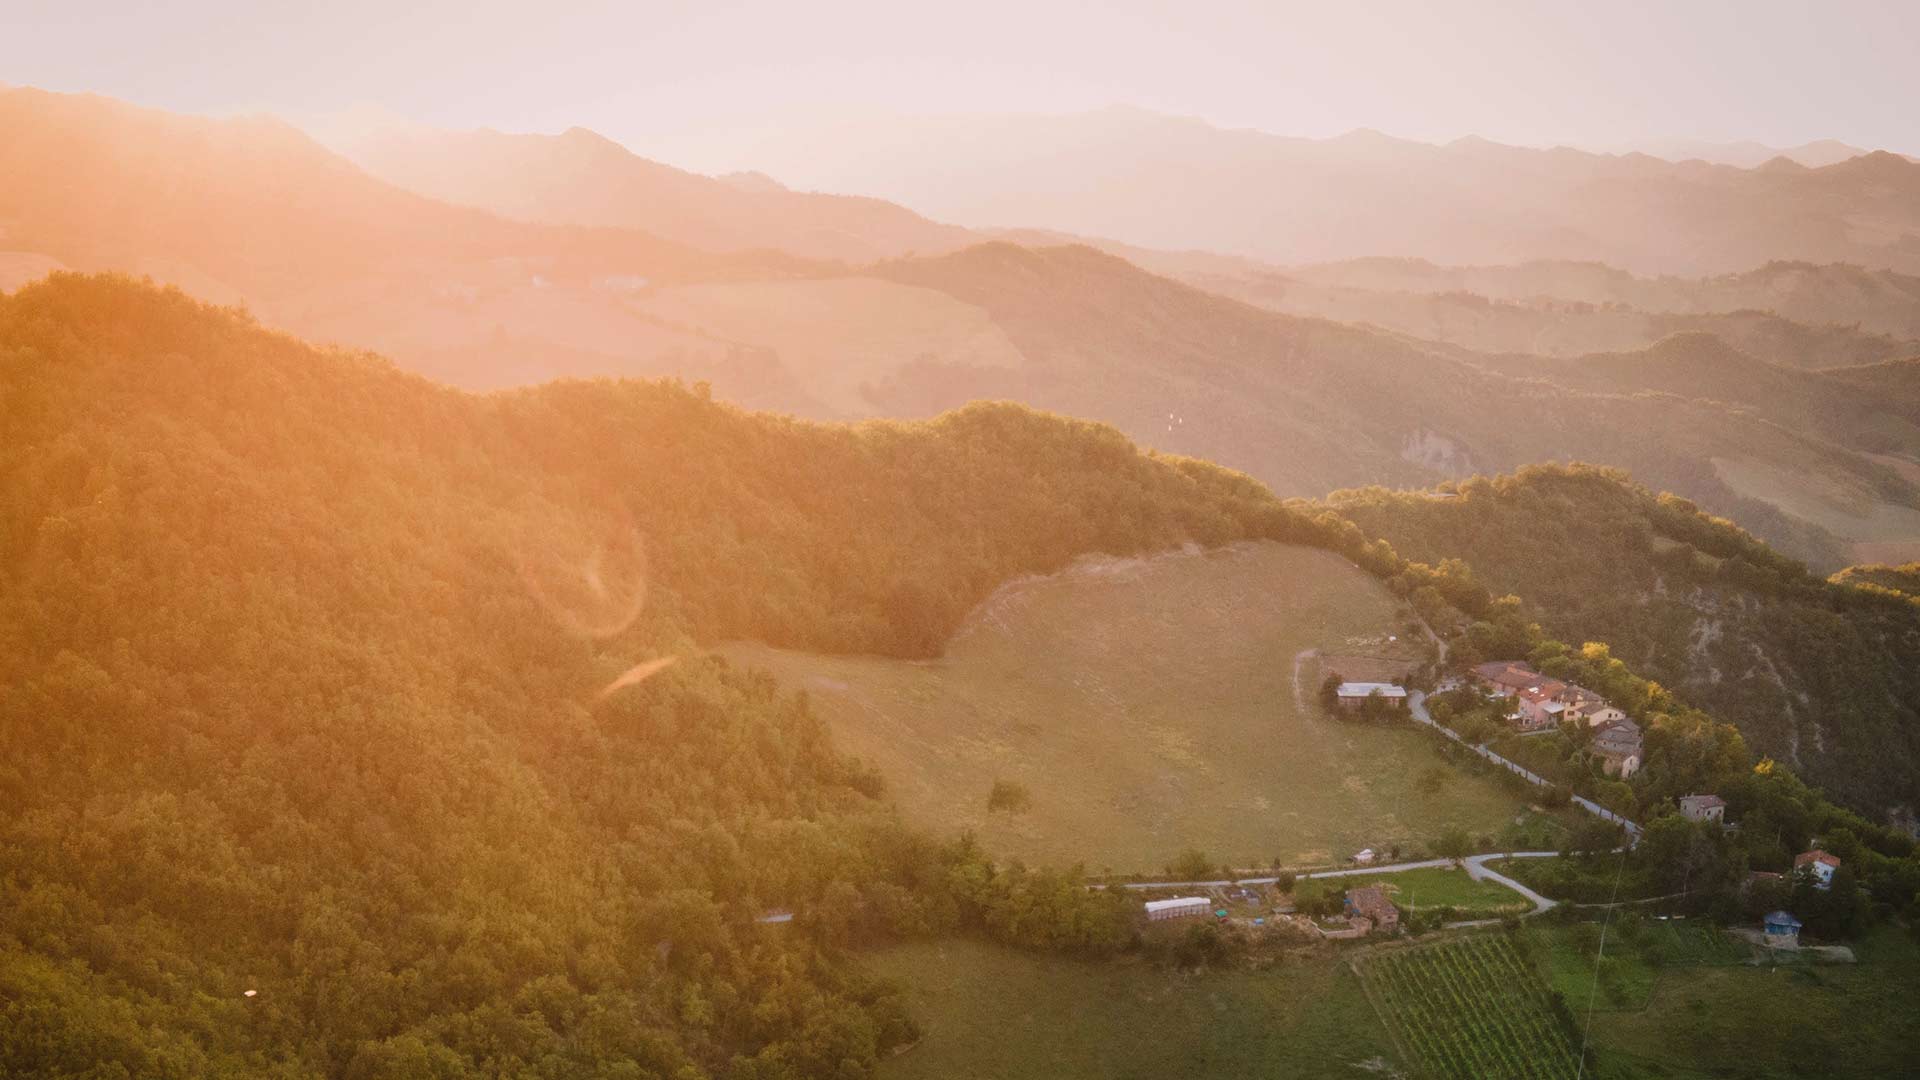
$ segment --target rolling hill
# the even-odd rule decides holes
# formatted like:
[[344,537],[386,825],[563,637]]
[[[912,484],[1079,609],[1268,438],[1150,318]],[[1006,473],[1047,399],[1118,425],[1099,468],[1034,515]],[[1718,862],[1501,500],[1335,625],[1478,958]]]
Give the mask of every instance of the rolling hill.
[[[367,354],[315,349],[233,312],[120,278],[61,275],[0,300],[0,781],[0,1074],[177,1077],[639,1076],[868,1075],[879,1055],[911,1036],[895,996],[850,964],[848,939],[976,930],[1037,946],[1071,947],[1077,939],[1042,920],[1016,934],[987,928],[991,906],[1045,883],[1062,926],[1099,929],[1112,914],[1074,880],[1036,877],[902,827],[882,802],[885,779],[839,751],[806,701],[702,649],[701,643],[748,636],[793,648],[928,657],[997,585],[1102,551],[1120,556],[1261,537],[1304,540],[1308,522],[1225,469],[1145,456],[1109,428],[988,404],[923,423],[828,427],[744,412],[672,383],[572,382],[482,397],[434,385]],[[810,913],[785,929],[753,921],[775,904]],[[637,685],[636,663],[678,660]],[[983,889],[947,886],[976,873]]]
[[582,355],[595,357],[595,374],[650,374],[724,358],[731,344],[672,328],[623,307],[626,295],[650,283],[794,277],[815,271],[806,261],[776,253],[712,254],[635,230],[528,224],[432,200],[379,181],[285,123],[269,119],[212,120],[180,116],[97,97],[0,89],[0,167],[10,179],[0,190],[0,240],[16,279],[55,268],[139,273],[221,303],[243,303],[267,321],[303,336],[392,353],[437,377],[471,387],[493,387],[586,373],[565,364]]
[[390,126],[334,143],[337,149],[376,176],[414,192],[453,204],[483,208],[510,218],[553,224],[634,228],[711,252],[772,249],[812,258],[859,263],[916,252],[931,254],[978,242],[966,229],[934,223],[900,206],[870,198],[790,191],[762,175],[754,184],[698,175],[639,157],[613,141],[579,127],[558,135],[507,134],[488,130],[461,132]]
[[[1425,340],[1461,346],[1475,351],[1561,357],[1641,349],[1676,333],[1708,333],[1753,356],[1789,367],[1814,369],[1879,362],[1920,355],[1920,339],[1862,329],[1859,318],[1898,325],[1909,335],[1920,310],[1904,293],[1886,294],[1884,303],[1868,301],[1852,307],[1837,304],[1824,307],[1829,316],[1853,321],[1798,322],[1767,310],[1732,306],[1742,302],[1775,303],[1813,319],[1824,305],[1798,303],[1792,294],[1768,298],[1735,293],[1720,300],[1722,310],[1685,310],[1713,305],[1716,298],[1664,295],[1650,289],[1640,302],[1677,305],[1684,310],[1642,309],[1617,300],[1572,299],[1545,293],[1522,297],[1496,297],[1472,291],[1372,288],[1339,282],[1348,277],[1365,280],[1372,275],[1335,274],[1321,267],[1292,272],[1231,268],[1171,269],[1169,274],[1201,288],[1284,313],[1372,325]],[[1313,280],[1322,272],[1335,280],[1324,284]],[[1439,290],[1446,278],[1428,283]]]
[[[16,275],[59,265],[145,271],[254,311],[269,324],[320,339],[383,350],[411,369],[466,388],[493,389],[566,376],[668,375],[707,384],[724,399],[821,419],[930,415],[979,398],[1006,398],[1113,423],[1141,442],[1242,468],[1286,495],[1311,496],[1352,484],[1416,485],[1543,460],[1602,460],[1730,515],[1822,569],[1903,556],[1899,547],[1850,551],[1849,538],[1898,545],[1909,540],[1902,510],[1920,505],[1920,489],[1899,470],[1916,452],[1896,440],[1873,448],[1882,461],[1704,399],[1645,394],[1628,385],[1593,394],[1491,369],[1468,354],[1373,330],[1279,315],[1180,284],[1081,246],[1032,250],[1001,242],[849,270],[770,250],[712,254],[627,228],[526,223],[427,199],[374,178],[284,124],[183,118],[99,99],[19,90],[0,93],[0,128],[10,160],[34,180],[0,192],[0,209]],[[1819,526],[1835,491],[1852,501],[1836,530]],[[587,150],[649,175],[652,166],[595,143]],[[1177,255],[1175,265],[1220,267],[1216,256]],[[741,184],[695,178],[694,187],[741,192]],[[31,164],[56,158],[68,164],[58,176]]]
[[[1620,465],[1654,486],[1680,492],[1740,521],[1798,556],[1830,570],[1857,560],[1831,532],[1780,511],[1784,504],[1804,510],[1839,491],[1868,498],[1861,513],[1916,506],[1911,481],[1883,462],[1706,398],[1653,393],[1628,382],[1592,392],[1558,386],[1537,370],[1499,371],[1482,359],[1361,328],[1276,315],[1145,273],[1119,259],[1083,248],[1033,250],[995,244],[938,258],[898,261],[875,269],[877,276],[943,292],[989,313],[1028,362],[1016,372],[984,372],[946,364],[910,364],[874,395],[881,411],[928,411],[980,396],[1012,396],[1046,408],[1109,420],[1141,442],[1242,468],[1286,495],[1307,496],[1351,483],[1341,478],[1364,474],[1373,483],[1405,486],[1547,460],[1586,460]],[[1722,476],[1719,461],[1765,462],[1775,484],[1750,495]],[[1909,456],[1918,449],[1906,438],[1897,448]]]
[[1674,163],[1643,154],[1605,155],[1565,148],[1527,149],[1469,137],[1439,146],[1363,130],[1325,140],[1215,127],[1203,121],[1123,107],[1062,116],[918,116],[793,128],[755,144],[755,166],[809,186],[877,195],[961,225],[1050,228],[1169,250],[1203,249],[1292,265],[1375,255],[1414,256],[1445,264],[1508,263],[1541,258],[1598,261],[1640,273],[1701,275],[1741,271],[1773,259],[1843,262],[1920,274],[1920,164],[1879,151],[1813,169],[1783,160],[1749,170],[1697,161]]
[[[1487,776],[1458,777],[1430,792],[1418,782],[1442,760],[1418,732],[1327,720],[1315,696],[1326,670],[1302,652],[1399,654],[1399,672],[1424,662],[1417,649],[1388,640],[1408,633],[1405,611],[1380,583],[1329,551],[1257,543],[1135,560],[1089,560],[1056,575],[1008,584],[976,610],[935,661],[816,655],[737,644],[724,651],[732,660],[771,672],[808,696],[842,746],[881,768],[909,819],[929,826],[971,828],[994,850],[1046,863],[1081,863],[1137,878],[1155,874],[1187,850],[1198,849],[1233,866],[1333,863],[1362,848],[1416,847],[1453,824],[1477,835],[1500,836],[1524,806]],[[987,792],[1000,779],[1021,783],[1033,793],[1033,807],[1016,817],[986,811]]]
[[1912,814],[1920,795],[1920,605],[1826,580],[1768,550],[1727,522],[1708,519],[1683,501],[1653,494],[1616,473],[1588,468],[1531,468],[1509,478],[1470,480],[1454,499],[1376,490],[1336,493],[1329,502],[1368,533],[1382,536],[1410,559],[1465,558],[1490,588],[1522,595],[1528,615],[1563,641],[1607,641],[1616,656],[1738,727],[1756,752],[1779,759],[1871,815]]

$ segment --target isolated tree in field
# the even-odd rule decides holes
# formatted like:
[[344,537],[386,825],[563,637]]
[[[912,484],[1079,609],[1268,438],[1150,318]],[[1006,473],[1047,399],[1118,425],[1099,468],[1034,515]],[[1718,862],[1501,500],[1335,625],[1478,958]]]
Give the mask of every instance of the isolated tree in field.
[[1337,672],[1330,672],[1323,681],[1320,690],[1320,700],[1324,708],[1331,711],[1337,707],[1338,701],[1337,690],[1344,681],[1343,677]]
[[996,779],[991,788],[987,802],[988,813],[1005,812],[1010,819],[1014,814],[1027,812],[1032,806],[1032,794],[1026,786],[1015,781],[1000,779]]
[[1205,853],[1197,849],[1189,849],[1171,863],[1167,868],[1170,875],[1177,880],[1190,881],[1210,879],[1215,873],[1216,867]]
[[1457,826],[1452,826],[1442,831],[1432,844],[1437,855],[1449,859],[1458,864],[1472,851],[1472,841],[1465,829]]

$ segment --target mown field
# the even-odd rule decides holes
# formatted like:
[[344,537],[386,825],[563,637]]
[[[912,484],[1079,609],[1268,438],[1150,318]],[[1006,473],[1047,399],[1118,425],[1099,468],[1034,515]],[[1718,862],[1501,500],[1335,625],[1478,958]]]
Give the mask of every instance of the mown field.
[[[1324,551],[1262,543],[1140,560],[1099,562],[1004,588],[977,612],[939,660],[922,662],[803,654],[743,643],[724,652],[808,692],[845,748],[877,764],[906,815],[941,830],[975,829],[992,851],[1050,862],[1153,875],[1189,847],[1241,866],[1336,860],[1362,848],[1424,843],[1454,823],[1476,835],[1500,833],[1523,808],[1494,782],[1449,771],[1420,733],[1329,720],[1313,701],[1318,669],[1303,663],[1304,709],[1293,687],[1294,658],[1305,650],[1370,651],[1407,647],[1393,598],[1373,579]],[[996,778],[1017,781],[1032,791],[1033,805],[1025,814],[988,814],[985,800]]]
[[1454,908],[1460,918],[1488,917],[1528,911],[1533,905],[1512,890],[1495,882],[1473,880],[1463,869],[1441,868],[1424,868],[1387,874],[1352,875],[1302,880],[1295,885],[1295,897],[1302,900],[1327,892],[1339,893],[1347,889],[1369,885],[1383,887],[1392,901],[1404,911]]
[[882,1066],[881,1080],[1163,1080],[1167,1077],[1381,1077],[1405,1072],[1351,969],[1331,957],[1289,962],[1271,971],[1183,974],[1142,963],[1078,961],[1036,956],[967,940],[895,947],[870,956],[874,969],[908,987],[911,1007],[926,1031],[919,1044]]
[[1533,962],[1519,951],[1507,935],[1478,933],[1454,936],[1414,948],[1378,950],[1365,958],[1360,969],[1383,1017],[1394,1027],[1400,1043],[1428,1075],[1456,1080],[1572,1080],[1579,1072],[1579,1043],[1567,1016],[1555,1009],[1552,995]]

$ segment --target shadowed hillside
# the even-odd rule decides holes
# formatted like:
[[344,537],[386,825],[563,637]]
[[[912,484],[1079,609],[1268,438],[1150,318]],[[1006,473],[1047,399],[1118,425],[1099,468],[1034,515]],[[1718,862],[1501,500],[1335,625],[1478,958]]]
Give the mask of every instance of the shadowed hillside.
[[[950,365],[909,365],[874,395],[882,411],[927,411],[978,396],[1011,396],[1057,410],[1109,420],[1142,442],[1243,468],[1284,494],[1309,496],[1365,476],[1377,484],[1414,484],[1544,460],[1591,460],[1614,464],[1738,519],[1799,556],[1830,569],[1854,561],[1832,535],[1807,520],[1787,516],[1770,500],[1840,489],[1901,508],[1919,505],[1911,482],[1886,465],[1728,406],[1700,398],[1647,393],[1630,381],[1606,385],[1604,394],[1567,389],[1526,372],[1499,373],[1469,357],[1361,328],[1280,316],[1145,273],[1119,259],[1084,248],[1022,249],[1001,243],[942,257],[885,264],[875,272],[890,279],[942,291],[989,313],[1028,361],[1018,372],[983,372]],[[1721,475],[1719,460],[1764,462],[1779,482],[1754,498]]]
[[1529,468],[1512,477],[1463,483],[1456,499],[1374,490],[1337,493],[1330,500],[1343,514],[1411,559],[1464,558],[1494,590],[1510,590],[1525,598],[1529,615],[1563,640],[1603,640],[1626,662],[1738,726],[1756,752],[1781,759],[1865,810],[1914,809],[1920,798],[1920,605],[1816,578],[1724,521],[1709,519],[1683,500],[1654,495],[1616,473],[1588,468]]

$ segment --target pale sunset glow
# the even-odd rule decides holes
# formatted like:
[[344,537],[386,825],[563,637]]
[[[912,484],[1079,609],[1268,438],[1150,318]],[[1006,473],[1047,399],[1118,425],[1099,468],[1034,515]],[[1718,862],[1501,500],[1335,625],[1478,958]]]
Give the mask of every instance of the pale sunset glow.
[[1251,1077],[1560,1080],[1913,1076],[1920,986],[1920,156],[1920,8],[1904,3],[822,3],[12,3],[0,15],[0,1078],[360,1080],[1083,1080]]

